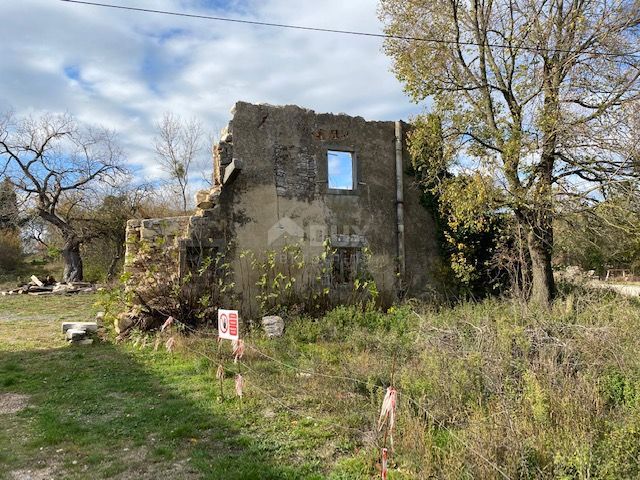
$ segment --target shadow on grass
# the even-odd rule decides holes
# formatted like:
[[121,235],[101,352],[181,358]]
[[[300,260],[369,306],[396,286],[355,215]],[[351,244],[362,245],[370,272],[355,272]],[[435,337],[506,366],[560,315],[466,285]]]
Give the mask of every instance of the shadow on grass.
[[271,459],[269,441],[252,438],[240,431],[239,424],[224,417],[240,408],[231,402],[222,406],[215,401],[214,383],[203,380],[209,372],[194,372],[194,363],[170,359],[166,354],[136,353],[108,343],[101,343],[90,346],[0,353],[0,394],[11,392],[30,395],[29,406],[16,414],[0,415],[0,472],[46,465],[52,466],[66,478],[185,478],[266,479],[321,478],[304,467],[278,464]]

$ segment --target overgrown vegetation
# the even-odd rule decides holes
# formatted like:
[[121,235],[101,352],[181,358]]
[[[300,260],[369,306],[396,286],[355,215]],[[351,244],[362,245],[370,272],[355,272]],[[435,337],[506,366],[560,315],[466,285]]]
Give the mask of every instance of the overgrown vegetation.
[[[124,286],[123,297],[118,300],[121,308],[130,307],[123,313],[119,313],[119,328],[123,333],[132,328],[147,330],[160,326],[169,315],[189,326],[215,325],[217,309],[224,305],[239,305],[245,318],[251,321],[266,315],[283,315],[291,318],[301,315],[318,317],[338,305],[356,306],[361,309],[381,304],[379,292],[366,266],[371,254],[366,248],[358,259],[354,259],[354,278],[344,283],[337,282],[333,271],[336,251],[327,241],[320,252],[310,258],[305,257],[301,245],[291,244],[259,254],[248,250],[239,253],[234,272],[225,252],[215,252],[205,247],[191,247],[186,257],[181,259],[178,245],[167,245],[164,237],[160,237],[153,242],[138,242],[135,255],[130,262],[131,271],[123,275]],[[170,276],[166,273],[171,267],[174,271]]]
[[166,244],[166,237],[159,237],[153,242],[138,242],[135,256],[130,259],[130,269],[138,273],[126,272],[122,277],[124,290],[114,290],[114,314],[118,315],[118,330],[124,333],[131,328],[137,328],[145,330],[160,326],[169,315],[180,319],[184,324],[190,326],[211,324],[216,315],[217,308],[235,296],[235,284],[232,277],[229,264],[224,261],[223,255],[214,253],[208,254],[202,249],[190,259],[189,264],[180,265],[180,251],[176,244]]
[[254,295],[258,305],[247,304],[247,314],[259,316],[275,314],[293,316],[302,315],[319,316],[338,305],[344,305],[364,307],[371,302],[376,303],[379,299],[379,291],[368,270],[368,262],[372,255],[368,248],[364,248],[361,255],[353,260],[353,278],[342,284],[334,271],[336,249],[331,246],[329,241],[325,241],[320,252],[310,258],[306,258],[301,244],[284,245],[280,250],[269,250],[263,256],[251,251],[241,252],[240,275],[242,279],[242,290],[250,300]]
[[510,278],[504,264],[496,261],[498,256],[508,255],[513,257],[512,226],[507,216],[497,210],[500,194],[489,177],[478,173],[461,173],[454,175],[449,171],[451,153],[443,137],[441,118],[436,115],[426,115],[415,118],[413,128],[408,135],[408,146],[411,157],[413,173],[423,192],[422,203],[434,216],[439,243],[442,267],[439,280],[446,295],[451,298],[463,298],[470,295],[477,298],[504,292],[508,288],[519,287],[520,279]]
[[[229,345],[223,343],[219,355],[215,336],[163,332],[157,352],[155,333],[135,333],[127,344],[104,343],[81,349],[64,346],[58,335],[58,315],[68,304],[50,298],[16,298],[0,304],[0,350],[1,392],[28,393],[31,407],[7,419],[8,432],[24,431],[19,442],[0,442],[3,472],[53,458],[65,478],[82,478],[88,468],[101,477],[176,469],[213,479],[222,472],[230,478],[310,478],[375,479],[383,435],[377,432],[376,423],[384,388],[393,382],[400,393],[390,479],[436,478],[634,478],[640,475],[640,362],[638,358],[640,306],[636,300],[564,287],[551,311],[530,309],[522,302],[492,299],[445,308],[409,303],[387,310],[338,307],[321,318],[292,318],[282,339],[267,340],[257,330],[245,337],[247,351],[239,364],[233,363]],[[240,371],[247,381],[243,401],[234,398],[233,375]],[[220,360],[226,372],[223,403],[215,376]],[[168,354],[162,344],[170,335],[176,339],[174,354]],[[89,301],[78,305],[77,316],[89,315]],[[69,411],[68,404],[84,405],[81,415]],[[16,339],[15,323],[22,325]],[[73,362],[73,374],[64,373]],[[40,316],[47,307],[51,316]],[[109,436],[109,443],[95,441]]]

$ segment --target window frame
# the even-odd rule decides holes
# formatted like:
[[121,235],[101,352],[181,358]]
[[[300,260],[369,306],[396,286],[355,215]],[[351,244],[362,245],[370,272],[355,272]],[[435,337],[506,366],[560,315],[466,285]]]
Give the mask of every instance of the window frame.
[[[358,187],[359,183],[358,178],[358,167],[357,169],[358,159],[355,151],[353,148],[349,147],[333,145],[328,145],[324,153],[325,161],[326,183],[327,193],[339,195],[352,195],[358,193]],[[329,152],[349,153],[351,157],[352,171],[352,189],[345,189],[331,188],[329,181]]]

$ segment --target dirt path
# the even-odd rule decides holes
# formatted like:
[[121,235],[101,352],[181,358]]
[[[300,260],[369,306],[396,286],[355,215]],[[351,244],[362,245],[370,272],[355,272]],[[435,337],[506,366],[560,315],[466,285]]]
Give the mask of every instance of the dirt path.
[[593,281],[588,285],[601,289],[607,289],[612,290],[624,296],[631,297],[640,297],[640,285],[617,284],[611,283],[607,283],[600,281]]

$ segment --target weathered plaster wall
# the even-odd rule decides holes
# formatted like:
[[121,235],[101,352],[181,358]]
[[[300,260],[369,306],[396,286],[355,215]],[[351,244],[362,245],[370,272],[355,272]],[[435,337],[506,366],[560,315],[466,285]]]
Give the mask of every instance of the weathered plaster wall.
[[[369,122],[360,117],[317,113],[295,106],[279,107],[238,102],[233,111],[233,118],[216,148],[213,191],[199,195],[200,211],[189,220],[183,244],[214,244],[222,251],[230,248],[230,259],[235,270],[239,269],[239,251],[248,250],[258,253],[278,247],[287,242],[301,242],[308,256],[319,253],[326,238],[336,247],[369,247],[373,256],[368,265],[380,289],[394,290],[397,284],[397,220],[394,122]],[[409,156],[404,152],[404,187],[406,274],[405,281],[410,293],[416,294],[429,288],[437,249],[432,215],[420,205],[420,194],[408,172],[410,168]],[[328,188],[327,150],[351,151],[356,161],[356,186],[354,190],[336,193]]]
[[[226,154],[242,161],[243,170],[234,182],[223,187],[220,199],[221,207],[234,219],[232,235],[240,248],[259,251],[273,246],[274,226],[280,224],[283,234],[295,238],[299,236],[309,251],[320,250],[323,237],[328,234],[335,246],[369,246],[373,254],[371,267],[379,285],[391,288],[395,281],[395,263],[397,248],[396,230],[395,147],[395,126],[393,122],[367,122],[363,118],[344,115],[320,114],[294,106],[277,107],[240,102],[236,105],[230,129],[233,147],[226,146]],[[408,284],[414,292],[428,287],[437,250],[432,215],[420,205],[420,194],[411,175],[405,173],[405,244]],[[331,193],[328,188],[327,167],[327,150],[345,150],[353,152],[356,160],[357,186],[353,192]],[[405,171],[410,169],[409,157],[404,153]]]

